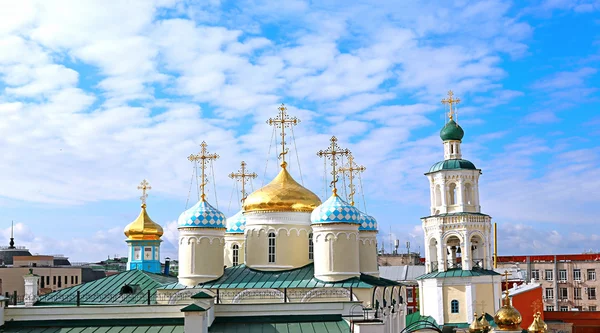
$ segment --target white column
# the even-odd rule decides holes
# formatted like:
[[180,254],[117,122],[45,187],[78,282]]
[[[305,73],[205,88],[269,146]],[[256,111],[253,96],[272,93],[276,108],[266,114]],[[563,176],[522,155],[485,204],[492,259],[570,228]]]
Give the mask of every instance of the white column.
[[461,207],[461,211],[465,211],[463,206],[464,200],[463,195],[464,197],[463,184],[463,179],[461,178],[458,179],[457,192],[457,204]]
[[474,304],[476,301],[476,297],[474,297],[475,291],[475,289],[472,284],[468,283],[465,287],[465,297],[467,316],[467,323],[470,323],[474,320],[473,315],[475,311],[476,304]]
[[38,299],[38,285],[40,277],[34,274],[32,269],[30,269],[28,274],[24,276],[24,293],[25,291],[24,299],[25,307],[29,307],[33,306]]
[[446,252],[446,248],[445,244],[443,244],[442,234],[440,233],[437,246],[438,272],[442,272],[446,271],[445,264]]
[[435,198],[435,185],[432,181],[430,188],[430,203],[431,203],[430,207],[431,215],[433,215],[435,211],[435,205],[436,207]]
[[474,199],[475,211],[478,212],[480,212],[481,211],[479,195],[479,191],[478,182],[475,182],[473,185],[473,190],[472,188]]
[[446,213],[448,212],[447,205],[447,190],[445,181],[442,181],[441,186],[441,204],[440,213]]
[[[471,245],[470,241],[466,241],[462,243],[461,244],[462,264],[462,269],[465,270],[470,270],[472,267]],[[466,233],[462,236],[466,238]]]

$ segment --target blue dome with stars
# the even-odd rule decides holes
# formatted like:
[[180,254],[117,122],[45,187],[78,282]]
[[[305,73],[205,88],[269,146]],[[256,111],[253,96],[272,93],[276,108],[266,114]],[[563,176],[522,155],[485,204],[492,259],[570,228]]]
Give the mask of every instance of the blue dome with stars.
[[350,204],[343,200],[338,195],[333,195],[314,210],[311,214],[311,224],[337,223],[360,224],[360,211]]
[[375,218],[365,213],[361,212],[360,211],[360,215],[359,222],[360,222],[359,231],[377,231],[377,222]]
[[178,227],[183,228],[187,227],[194,228],[225,228],[226,218],[224,214],[204,200],[200,200],[199,202],[181,214],[178,220]]
[[237,213],[231,217],[227,219],[227,226],[226,233],[244,233],[244,231],[246,223],[246,218],[242,210]]

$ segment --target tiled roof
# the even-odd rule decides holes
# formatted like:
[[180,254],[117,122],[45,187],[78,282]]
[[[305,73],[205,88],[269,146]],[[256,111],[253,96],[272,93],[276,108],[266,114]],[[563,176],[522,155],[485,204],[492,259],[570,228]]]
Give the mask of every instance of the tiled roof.
[[476,269],[478,270],[470,270],[454,269],[449,271],[441,272],[437,271],[422,275],[416,278],[416,280],[428,279],[433,278],[439,278],[460,277],[484,276],[487,275],[500,275],[500,274],[492,270]]
[[[359,277],[353,278],[338,282],[324,282],[314,278],[314,265],[310,264],[303,267],[286,271],[259,271],[251,269],[245,265],[242,265],[226,268],[222,277],[216,280],[200,284],[193,288],[218,289],[272,289],[295,288],[326,288],[330,287],[355,288],[370,288],[373,286],[384,286],[401,285],[400,283],[385,279],[363,274]],[[163,289],[182,289],[186,287],[179,284],[175,283],[163,287]]]
[[[96,280],[79,285],[57,291],[41,296],[36,305],[63,304],[77,304],[77,291],[80,295],[80,304],[142,304],[147,303],[147,292],[151,291],[151,298],[155,297],[154,291],[167,284],[176,282],[178,278],[145,272],[140,270],[130,270],[104,278]],[[122,289],[125,285],[131,287],[132,294],[122,294]],[[152,298],[151,303],[156,301]]]

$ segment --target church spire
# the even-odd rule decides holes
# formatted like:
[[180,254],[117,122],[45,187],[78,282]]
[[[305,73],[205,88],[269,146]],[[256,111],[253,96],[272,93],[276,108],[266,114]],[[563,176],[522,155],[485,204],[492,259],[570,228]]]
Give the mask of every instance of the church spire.
[[11,235],[9,245],[9,249],[15,249],[14,242],[14,221],[11,221]]

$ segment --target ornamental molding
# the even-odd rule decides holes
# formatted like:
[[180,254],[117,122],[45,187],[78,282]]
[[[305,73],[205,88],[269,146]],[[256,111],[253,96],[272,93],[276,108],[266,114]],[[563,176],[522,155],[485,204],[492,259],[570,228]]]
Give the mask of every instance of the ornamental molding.
[[304,227],[290,227],[292,228],[284,227],[275,228],[272,226],[266,226],[265,225],[259,226],[255,225],[251,226],[246,226],[246,234],[249,236],[260,236],[262,231],[266,235],[271,232],[274,232],[277,237],[283,231],[289,237],[295,231],[296,236],[300,238],[301,233],[304,232],[306,233],[306,237],[308,237],[308,234],[312,232],[312,228],[310,226]]
[[[304,303],[309,302],[316,298],[341,298],[350,299],[350,295],[351,295],[349,290],[344,288],[316,288],[309,291],[302,297],[300,302]],[[352,301],[358,301],[358,298],[352,293]]]
[[178,304],[179,301],[191,299],[191,297],[199,292],[199,290],[197,289],[185,289],[177,292],[171,295],[169,299],[168,304],[172,305],[174,304]]
[[180,245],[184,245],[182,244],[187,243],[187,245],[191,245],[192,243],[199,244],[200,244],[203,239],[207,239],[209,240],[209,244],[213,244],[215,240],[218,240],[218,244],[223,245],[225,244],[225,240],[223,236],[180,236],[179,246]]
[[355,241],[359,241],[359,237],[358,232],[352,232],[342,231],[334,232],[330,231],[327,231],[323,232],[315,232],[313,235],[314,243],[318,243],[322,240],[327,241],[332,241],[330,240],[337,241],[341,235],[346,236],[346,240],[351,240],[352,235],[353,236]]
[[372,245],[377,245],[377,239],[375,238],[362,238],[361,236],[360,241],[364,246],[365,244]]
[[270,300],[278,299],[281,303],[285,302],[285,294],[279,290],[275,289],[248,289],[242,291],[233,297],[232,304],[237,304],[241,303],[245,299],[262,299],[266,298]]
[[244,216],[246,216],[246,226],[251,225],[261,225],[265,224],[268,225],[291,224],[307,225],[310,226],[310,213],[300,212],[264,212],[252,212],[244,213]]

